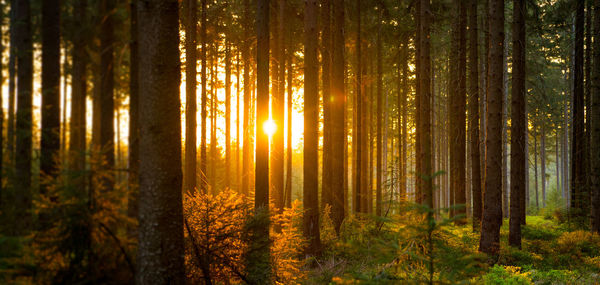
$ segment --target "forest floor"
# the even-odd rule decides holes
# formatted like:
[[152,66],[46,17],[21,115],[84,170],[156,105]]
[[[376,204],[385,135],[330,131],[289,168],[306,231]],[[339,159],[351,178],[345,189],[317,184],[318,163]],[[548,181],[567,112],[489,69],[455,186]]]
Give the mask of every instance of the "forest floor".
[[504,220],[501,230],[501,249],[499,255],[494,258],[478,253],[479,233],[473,232],[471,223],[456,225],[450,220],[438,222],[430,227],[418,226],[424,222],[418,218],[404,219],[391,218],[386,221],[360,222],[346,226],[343,242],[324,239],[325,251],[322,259],[316,260],[310,268],[305,284],[386,284],[427,283],[431,280],[437,284],[473,283],[478,284],[600,284],[600,235],[592,235],[589,231],[577,230],[566,222],[559,222],[563,217],[557,212],[543,216],[527,216],[527,224],[522,229],[522,249],[508,247],[508,219]]

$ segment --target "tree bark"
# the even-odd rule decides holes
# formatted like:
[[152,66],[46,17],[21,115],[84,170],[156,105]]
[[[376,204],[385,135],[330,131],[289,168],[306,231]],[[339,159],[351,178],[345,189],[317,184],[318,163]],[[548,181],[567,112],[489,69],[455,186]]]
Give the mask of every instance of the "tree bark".
[[242,179],[241,192],[245,195],[249,195],[250,179],[250,170],[251,150],[250,146],[251,142],[250,138],[251,134],[250,133],[251,131],[249,127],[250,119],[251,86],[250,79],[250,45],[251,41],[250,34],[251,30],[250,23],[250,7],[249,0],[243,0],[244,12],[243,16],[244,28],[244,40],[242,50],[242,57],[244,64],[244,72],[243,77],[244,90],[243,92],[244,96],[243,133],[243,142],[242,165],[242,174],[241,172]]
[[[278,17],[273,17],[274,28],[272,29],[273,41],[274,44],[272,52],[273,57],[272,86],[272,93],[271,108],[272,118],[277,129],[272,137],[272,147],[270,159],[271,180],[270,184],[271,188],[271,196],[274,201],[275,210],[279,213],[282,213],[284,205],[284,156],[285,104],[285,95],[283,86],[281,82],[284,78],[280,71],[281,63],[283,63],[283,71],[285,71],[285,63],[281,49],[283,45],[283,34],[280,30]],[[277,2],[283,0],[272,0],[274,7],[277,7]],[[278,16],[278,9],[273,9],[273,15]]]
[[[591,188],[591,202],[592,206],[591,217],[591,232],[600,233],[600,64],[594,64],[591,80],[591,99],[592,103],[591,108],[592,112],[591,123],[591,140],[590,157],[591,169],[590,174]],[[594,0],[593,27],[593,35],[597,40],[600,35],[600,0]],[[600,41],[596,40],[592,44],[593,62],[600,63]]]
[[104,191],[111,191],[114,186],[114,181],[112,172],[115,164],[115,147],[114,140],[115,136],[114,123],[114,113],[115,109],[114,98],[114,50],[115,46],[114,29],[114,23],[116,4],[116,0],[100,0],[100,12],[104,18],[101,25],[100,32],[100,73],[99,108],[100,110],[98,135],[100,151],[104,163],[102,163],[99,170],[103,176],[97,189]]
[[527,180],[525,174],[527,170],[526,142],[525,137],[527,136],[526,89],[525,90],[526,68],[525,54],[526,50],[526,30],[525,22],[526,8],[524,0],[513,0],[513,4],[514,10],[512,28],[513,39],[513,63],[511,110],[511,140],[510,175],[511,179],[510,184],[510,210],[509,233],[509,245],[516,247],[521,248],[521,225],[522,211],[526,211],[522,207]]
[[471,183],[473,206],[473,231],[479,231],[482,214],[482,200],[481,177],[480,152],[479,133],[479,97],[478,42],[477,13],[477,0],[470,0],[468,9],[469,43],[469,95],[470,147],[471,169]]
[[573,128],[572,133],[572,144],[571,149],[572,153],[571,160],[571,169],[572,173],[571,184],[571,201],[570,214],[576,221],[576,223],[582,223],[587,213],[588,198],[585,187],[585,172],[584,155],[585,137],[584,114],[584,77],[583,68],[584,62],[583,58],[584,30],[584,1],[576,1],[575,30],[574,63],[574,73],[573,106],[572,113],[573,119],[572,124]]
[[196,140],[196,115],[197,111],[196,92],[197,81],[196,76],[197,50],[196,35],[197,31],[196,27],[197,23],[197,0],[187,0],[184,2],[185,6],[185,41],[186,61],[185,65],[186,79],[186,103],[185,116],[186,120],[185,133],[185,158],[184,183],[184,191],[190,192],[195,191],[197,185],[196,178],[197,153]]
[[502,222],[502,205],[497,201],[501,201],[502,189],[502,124],[503,96],[503,55],[504,33],[504,0],[490,0],[489,11],[489,27],[490,33],[489,54],[488,58],[489,66],[489,84],[487,98],[487,115],[486,164],[486,168],[484,202],[481,237],[479,250],[485,253],[494,255],[498,253],[500,246],[500,229]]
[[269,53],[270,49],[269,40],[269,19],[270,13],[269,0],[257,0],[256,20],[257,54],[256,60],[257,66],[257,107],[256,112],[257,116],[256,153],[255,176],[255,215],[259,220],[252,233],[252,243],[250,246],[254,249],[249,255],[247,267],[248,275],[250,283],[261,284],[268,284],[270,281],[269,225],[269,138],[262,128],[264,122],[268,121],[269,107]]
[[330,49],[332,48],[331,35],[331,0],[321,0],[321,40],[322,76],[323,111],[323,152],[322,175],[321,207],[328,205],[332,206],[333,196],[331,187],[332,155],[332,143],[331,130],[332,126],[331,107],[332,103],[331,82],[331,54]]
[[32,203],[31,177],[32,155],[32,133],[33,123],[32,110],[33,88],[33,49],[31,25],[31,9],[29,0],[15,0],[15,23],[17,23],[14,28],[16,62],[18,62],[17,79],[16,141],[15,176],[15,182],[14,186],[17,190],[15,196],[15,201],[14,206],[16,210],[15,216],[19,217],[19,221],[15,222],[14,233],[17,235],[24,235],[31,226],[31,216],[30,211]]
[[304,22],[305,67],[304,100],[305,123],[304,142],[304,186],[303,190],[304,202],[304,235],[308,242],[306,250],[306,254],[317,254],[320,250],[319,217],[318,194],[318,145],[319,135],[318,129],[319,113],[318,74],[317,43],[318,45],[317,10],[317,0],[310,0],[305,3]]
[[182,195],[180,98],[179,92],[180,78],[178,0],[149,0],[138,6],[139,20],[139,31],[140,95],[140,121],[145,123],[140,125],[140,175],[139,244],[137,264],[137,284],[185,284],[184,262]]
[[377,150],[376,157],[376,209],[375,214],[380,217],[382,213],[381,207],[382,203],[383,173],[385,171],[382,166],[383,166],[383,130],[383,90],[382,53],[382,45],[381,34],[382,30],[381,17],[381,6],[378,10],[376,45],[376,53],[377,61],[376,59],[377,68],[376,73],[377,91],[376,96],[377,112],[376,121],[377,127],[376,140],[377,138],[376,145]]
[[[58,176],[58,157],[61,146],[60,133],[61,135],[60,100],[60,80],[61,76],[60,55],[60,0],[47,0],[42,2],[42,91],[41,114],[41,129],[40,174],[42,176],[47,175],[52,178]],[[40,185],[40,190],[42,194],[46,193],[48,185],[42,179]]]
[[331,155],[332,162],[331,169],[332,217],[333,223],[337,234],[345,217],[345,207],[346,201],[344,185],[344,157],[346,142],[345,131],[346,127],[345,120],[345,101],[346,97],[344,84],[345,68],[345,53],[344,49],[345,45],[345,29],[344,0],[333,0],[332,11],[333,18],[332,25],[333,42],[332,47],[331,97],[331,140],[332,144]]

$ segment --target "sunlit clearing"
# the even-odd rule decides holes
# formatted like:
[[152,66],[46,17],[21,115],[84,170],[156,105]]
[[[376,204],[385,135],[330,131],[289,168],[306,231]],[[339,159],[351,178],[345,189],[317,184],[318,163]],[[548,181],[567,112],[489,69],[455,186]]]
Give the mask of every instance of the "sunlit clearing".
[[266,120],[263,124],[263,130],[268,137],[271,138],[276,131],[277,127],[273,120],[269,119],[270,120]]

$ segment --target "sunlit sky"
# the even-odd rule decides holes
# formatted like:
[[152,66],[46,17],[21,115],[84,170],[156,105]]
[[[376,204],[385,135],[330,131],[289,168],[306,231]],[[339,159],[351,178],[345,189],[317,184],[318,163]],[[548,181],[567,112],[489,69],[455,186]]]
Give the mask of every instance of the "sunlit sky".
[[[218,82],[217,96],[218,100],[217,109],[217,141],[220,148],[224,148],[226,123],[225,116],[225,91],[224,86],[225,78],[224,61],[220,58],[218,68],[216,69]],[[293,149],[301,148],[304,126],[304,121],[301,104],[302,100],[302,90],[294,86],[293,91],[292,126],[292,139]],[[125,98],[115,116],[115,143],[120,137],[120,146],[122,150],[126,149],[128,138],[128,132],[129,116],[128,111],[129,101],[128,94],[118,94],[115,89],[115,98]],[[41,56],[40,45],[35,45],[34,50],[34,92],[33,101],[35,129],[40,129],[41,115],[40,111],[41,101]],[[237,78],[235,72],[235,65],[232,64],[231,85],[231,142],[233,147],[237,139],[237,88]],[[201,83],[200,64],[197,64],[197,87],[196,91],[197,97],[197,147],[200,147],[201,119]],[[64,77],[61,77],[61,122],[65,119],[62,117],[64,96],[67,96],[66,112],[67,118],[67,130],[71,112],[70,103],[71,99],[70,76],[65,87]],[[182,146],[185,139],[185,108],[186,104],[185,83],[185,72],[182,71],[182,79],[180,87],[182,135]],[[2,87],[2,104],[5,114],[8,114],[8,71],[4,68]],[[92,90],[88,90],[87,107],[87,125],[88,139],[91,139],[92,105]],[[210,73],[207,67],[208,79],[207,89],[209,100],[207,114],[207,144],[210,144],[210,131],[211,127],[210,112]],[[243,79],[240,77],[240,134],[243,134],[243,89]],[[287,92],[286,94],[285,126],[274,126],[274,132],[284,131],[284,138],[287,142]],[[8,54],[4,53],[3,62],[8,62]],[[185,54],[182,50],[182,65],[185,61]],[[39,142],[39,132],[35,137],[34,142]],[[117,116],[120,116],[120,123],[117,127]],[[115,99],[115,106],[120,102]],[[240,148],[242,145],[242,140],[240,140]],[[87,80],[92,80],[90,75]]]

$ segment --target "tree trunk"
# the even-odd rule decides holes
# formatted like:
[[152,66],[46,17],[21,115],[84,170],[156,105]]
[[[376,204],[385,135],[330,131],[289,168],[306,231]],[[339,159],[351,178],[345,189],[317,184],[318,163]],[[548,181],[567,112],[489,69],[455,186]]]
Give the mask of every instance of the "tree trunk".
[[226,126],[225,131],[225,170],[224,187],[227,189],[231,187],[231,182],[230,184],[231,176],[231,55],[229,39],[225,37],[225,122]]
[[344,157],[346,141],[345,132],[346,127],[345,122],[345,99],[346,99],[344,82],[345,70],[344,52],[345,42],[345,32],[344,0],[333,0],[332,11],[333,16],[332,29],[333,38],[332,51],[331,95],[332,93],[331,106],[331,140],[332,144],[331,155],[332,159],[331,176],[332,208],[332,219],[336,232],[339,233],[340,228],[345,216],[345,205],[346,201],[344,185]]
[[322,77],[323,111],[323,152],[322,175],[321,207],[328,205],[332,206],[333,196],[331,187],[332,155],[332,143],[331,130],[332,126],[331,107],[332,103],[331,82],[331,56],[330,49],[332,48],[331,35],[331,0],[321,0],[321,39]]
[[382,166],[383,134],[383,108],[384,108],[382,99],[383,95],[382,62],[382,52],[381,31],[382,27],[381,20],[381,7],[379,7],[378,12],[376,44],[377,71],[377,91],[376,95],[377,105],[377,121],[376,146],[377,150],[376,157],[376,209],[375,214],[380,217],[382,213],[381,209],[382,201],[383,175],[384,170]]
[[539,196],[538,191],[539,187],[538,182],[538,160],[537,139],[537,132],[535,124],[534,125],[533,131],[534,141],[534,170],[535,192],[535,196],[536,210],[539,210]]
[[306,254],[317,254],[320,250],[319,217],[318,194],[318,145],[319,135],[318,129],[319,113],[318,74],[318,68],[317,49],[318,41],[317,18],[317,0],[308,0],[305,6],[304,22],[305,38],[304,42],[305,46],[305,65],[304,108],[305,112],[304,153],[304,186],[303,191],[304,199],[304,235],[308,242],[306,250]]
[[[592,206],[591,217],[591,232],[600,233],[600,64],[593,64],[593,69],[591,87],[592,104],[591,107],[592,112],[591,125],[591,141],[590,156],[591,170],[590,172],[592,197],[591,202]],[[600,35],[600,0],[594,0],[593,30],[593,34],[597,39]],[[593,42],[592,50],[593,54],[593,62],[600,63],[600,41],[597,40]]]
[[259,284],[266,284],[270,283],[269,223],[269,138],[262,128],[263,123],[269,119],[269,53],[270,49],[269,40],[269,0],[258,0],[256,14],[257,58],[256,56],[257,70],[257,107],[256,112],[257,116],[256,153],[255,176],[255,215],[259,220],[252,233],[252,241],[251,248],[257,249],[249,254],[247,266],[248,278],[252,283]]
[[356,3],[357,8],[356,11],[357,31],[356,38],[356,53],[357,59],[356,66],[356,84],[355,95],[356,105],[355,115],[356,127],[354,131],[356,132],[356,142],[353,142],[355,147],[352,152],[355,152],[356,160],[355,168],[357,169],[354,177],[353,198],[354,212],[357,213],[362,212],[363,207],[361,205],[362,200],[363,182],[364,178],[363,177],[364,166],[363,159],[363,145],[364,147],[363,138],[363,127],[364,123],[362,89],[362,52],[361,48],[362,44],[361,37],[361,1],[357,0]]
[[[272,53],[273,57],[272,86],[272,93],[271,108],[272,118],[277,129],[272,137],[272,147],[270,159],[271,183],[270,181],[271,193],[274,202],[275,209],[278,213],[282,213],[285,202],[284,201],[284,147],[285,103],[285,95],[283,86],[281,82],[285,78],[280,73],[281,64],[283,63],[283,71],[285,71],[285,63],[281,49],[283,46],[283,34],[280,30],[278,17],[273,17],[274,28],[272,30],[274,44]],[[273,15],[278,15],[278,9],[273,9]],[[272,0],[275,4],[279,1],[284,0]]]
[[179,93],[180,79],[178,0],[149,0],[138,6],[139,20],[140,94],[145,94],[140,97],[140,121],[145,123],[140,125],[140,170],[139,243],[136,280],[138,284],[158,283],[185,284],[183,234],[182,195],[180,97]]
[[100,110],[99,127],[99,147],[101,147],[101,151],[103,162],[100,167],[102,178],[98,189],[104,191],[112,191],[114,184],[113,173],[115,162],[115,149],[114,140],[115,136],[114,123],[114,113],[115,109],[114,98],[114,50],[115,46],[114,29],[114,23],[116,4],[116,0],[100,0],[100,11],[104,18],[102,21],[100,35],[100,69],[101,69],[99,105]]
[[477,0],[470,0],[469,5],[468,23],[469,29],[469,82],[469,98],[470,144],[471,172],[471,183],[473,206],[473,231],[479,231],[480,223],[482,215],[482,200],[481,177],[480,152],[479,131],[479,89],[478,50],[477,8]]
[[196,27],[197,19],[197,0],[187,0],[184,2],[185,8],[185,41],[186,61],[185,65],[186,79],[186,103],[185,116],[186,120],[185,131],[185,156],[184,183],[184,191],[191,192],[195,191],[197,185],[196,178],[197,153],[196,142],[196,115],[197,111],[196,92],[197,83],[196,74],[196,65],[197,61],[196,56],[197,50],[196,35],[197,31]]
[[[420,92],[417,97],[420,97],[419,114],[419,122],[418,129],[420,129],[421,139],[421,146],[418,155],[418,161],[421,161],[421,171],[418,176],[417,179],[421,191],[416,194],[422,196],[418,200],[429,208],[433,208],[433,177],[431,161],[432,152],[431,131],[431,89],[429,88],[431,79],[430,34],[430,21],[431,13],[429,0],[421,0],[419,15],[420,20],[419,41],[419,63],[421,67],[419,76]],[[430,211],[427,218],[433,218]]]
[[16,210],[15,216],[19,217],[19,221],[15,221],[14,234],[18,235],[22,235],[26,234],[31,225],[31,216],[30,212],[32,201],[31,179],[32,153],[32,131],[33,125],[32,110],[33,88],[33,50],[31,24],[31,12],[29,0],[15,0],[15,23],[20,23],[14,26],[16,59],[18,63],[17,76],[17,102],[16,125],[16,148],[15,171],[15,181],[14,188],[20,190],[15,193],[15,201],[14,206]]
[[[61,146],[60,133],[61,135],[60,100],[60,86],[61,70],[60,61],[61,57],[60,52],[60,0],[47,0],[42,2],[42,91],[41,114],[41,139],[40,162],[40,176],[47,175],[51,177],[58,175],[58,157]],[[41,194],[46,194],[48,185],[42,182],[40,185]]]
[[217,147],[218,143],[216,137],[216,133],[217,129],[216,125],[218,113],[217,106],[217,86],[216,81],[218,76],[218,72],[216,66],[218,63],[218,39],[215,39],[214,46],[214,52],[211,53],[210,58],[210,84],[211,89],[210,100],[210,120],[211,118],[210,127],[210,165],[208,178],[209,184],[207,188],[209,193],[216,195],[218,191],[217,179],[216,175],[217,171]]
[[511,132],[510,185],[510,210],[509,233],[509,245],[521,248],[521,224],[522,212],[525,211],[521,199],[524,199],[524,193],[526,189],[526,173],[527,169],[526,142],[525,138],[527,134],[526,91],[525,87],[526,71],[526,63],[525,59],[526,45],[525,21],[526,9],[525,0],[513,0],[514,13],[512,26],[513,44],[513,63],[511,110]]
[[[251,131],[249,127],[250,117],[251,88],[250,87],[250,45],[251,41],[250,34],[251,30],[250,23],[250,7],[249,0],[243,0],[244,10],[243,18],[244,26],[244,40],[242,50],[242,57],[244,64],[244,69],[243,80],[244,88],[243,95],[244,93],[243,136],[242,168],[241,178],[242,177],[241,193],[245,195],[249,195],[250,179],[250,158],[251,160],[250,135]],[[206,126],[203,122],[203,128]],[[203,94],[203,102],[205,97]]]
[[[207,0],[201,0],[201,31],[200,35],[201,39],[201,109],[201,123],[200,168],[200,189],[201,193],[208,193],[208,187],[206,179],[207,169],[207,149],[206,151],[207,143],[207,106],[208,102],[207,91],[207,52],[208,48],[207,39]],[[245,79],[244,84],[248,83]],[[247,146],[245,142],[243,146]],[[243,59],[247,61],[247,58]],[[247,116],[243,117],[247,119]]]
[[[285,192],[284,194],[285,198],[286,207],[291,207],[292,199],[292,179],[293,175],[292,162],[293,153],[292,138],[292,122],[293,88],[293,67],[292,62],[293,58],[293,52],[292,45],[288,43],[287,50],[286,58],[287,68],[287,108],[288,112],[287,133],[287,170]],[[288,30],[288,35],[292,34]],[[289,41],[291,37],[288,37],[288,41]]]
[[502,200],[502,171],[501,167],[502,157],[502,124],[503,96],[503,54],[504,32],[504,0],[490,0],[489,11],[489,22],[490,38],[488,62],[489,64],[489,85],[487,97],[487,115],[486,164],[486,168],[484,202],[481,237],[479,250],[485,253],[494,255],[498,253],[500,245],[500,229],[502,222],[502,205],[497,202]]
[[540,148],[541,176],[541,181],[542,203],[542,207],[545,208],[546,206],[546,167],[545,138],[545,123],[542,123],[541,130],[541,135],[540,133],[541,138],[540,143],[541,143]]
[[588,199],[585,187],[585,175],[584,152],[585,142],[584,109],[583,62],[584,6],[584,1],[576,1],[575,29],[574,70],[573,106],[572,113],[573,119],[572,124],[573,128],[572,133],[572,144],[571,149],[572,153],[571,164],[572,175],[571,180],[572,185],[571,190],[571,202],[570,213],[577,223],[582,223],[587,213],[587,203]]

